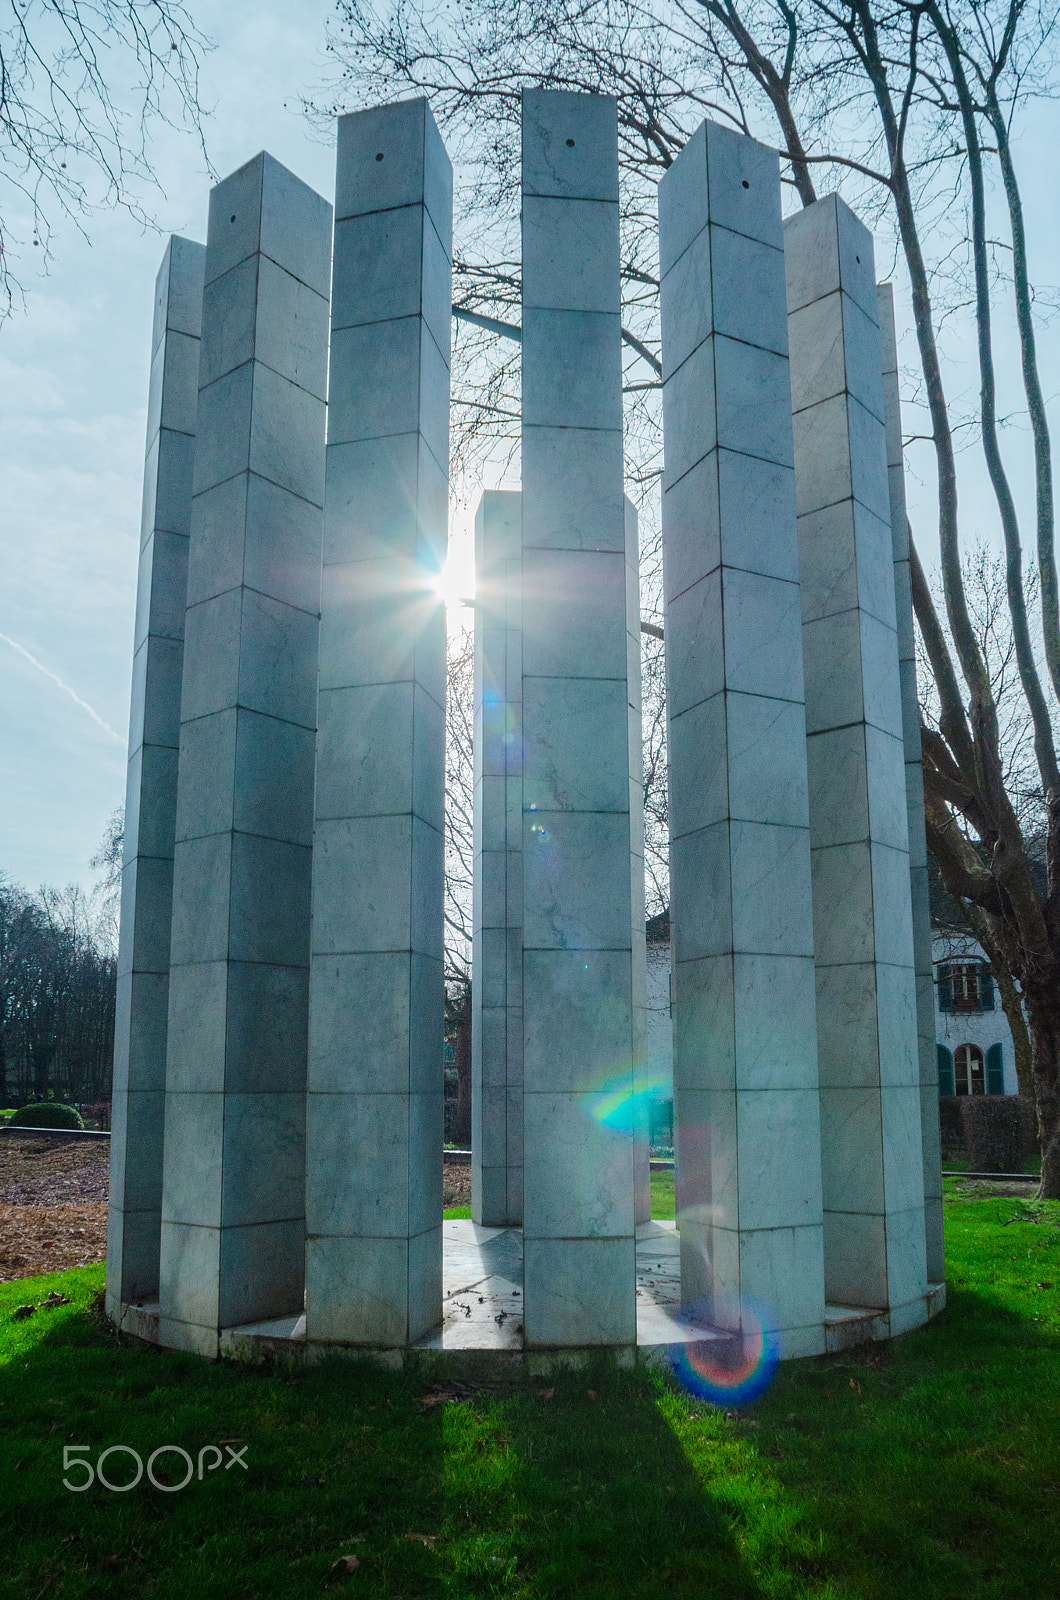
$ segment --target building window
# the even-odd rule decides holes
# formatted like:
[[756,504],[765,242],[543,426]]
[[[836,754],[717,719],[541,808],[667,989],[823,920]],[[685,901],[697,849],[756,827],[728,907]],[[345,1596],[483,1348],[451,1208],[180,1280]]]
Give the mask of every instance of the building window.
[[955,1090],[956,1095],[981,1094],[986,1093],[985,1066],[985,1058],[982,1049],[972,1043],[958,1046],[954,1053],[954,1068]]
[[937,1048],[940,1097],[973,1094],[1004,1095],[1004,1075],[1001,1043],[996,1043],[986,1050],[984,1071],[984,1053],[980,1047],[970,1044],[959,1046],[952,1054],[946,1046],[938,1043]]
[[938,967],[938,984],[939,1010],[944,1013],[965,1013],[995,1010],[995,1003],[993,979],[985,963],[978,961],[940,963]]

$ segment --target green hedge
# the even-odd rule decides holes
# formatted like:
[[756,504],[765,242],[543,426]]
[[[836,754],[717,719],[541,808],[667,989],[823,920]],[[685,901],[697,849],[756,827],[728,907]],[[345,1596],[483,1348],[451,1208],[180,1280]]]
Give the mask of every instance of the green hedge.
[[35,1128],[81,1130],[85,1125],[77,1110],[70,1106],[55,1102],[45,1102],[39,1104],[22,1107],[8,1120],[8,1125]]
[[1033,1103],[1018,1096],[960,1096],[960,1112],[963,1128],[966,1157],[970,1170],[1001,1173],[1025,1171],[1028,1157],[1036,1147],[1036,1121]]

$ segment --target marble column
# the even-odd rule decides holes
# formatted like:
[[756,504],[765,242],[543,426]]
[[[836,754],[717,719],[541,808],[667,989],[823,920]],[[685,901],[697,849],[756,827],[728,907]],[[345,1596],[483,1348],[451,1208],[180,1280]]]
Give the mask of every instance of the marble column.
[[207,1353],[217,1350],[218,1330],[302,1308],[304,1250],[304,1129],[316,670],[321,547],[331,207],[273,159],[262,153],[211,191],[207,243],[182,697],[174,877],[161,1264],[161,1342]]
[[833,1303],[889,1309],[894,1333],[926,1315],[923,1165],[905,770],[877,299],[871,234],[834,195],[791,216],[784,228],[800,557],[813,881],[827,1298]]
[[883,393],[896,602],[899,672],[905,765],[921,1104],[927,1276],[929,1283],[941,1283],[945,1277],[937,1051],[935,1029],[934,988],[920,724],[911,587],[909,526],[906,506],[897,349],[892,285],[878,284],[878,306],[883,368]]
[[629,498],[625,498],[626,609],[629,771],[630,775],[630,841],[632,946],[631,959],[634,1080],[633,1106],[634,1172],[634,1222],[638,1225],[651,1219],[650,1164],[650,1106],[654,1083],[648,1070],[644,784],[638,516]]
[[521,1223],[523,1206],[522,1122],[522,830],[522,671],[521,646],[522,496],[516,492],[486,491],[479,504],[475,526],[476,612],[474,702],[474,848],[472,1030],[472,1216],[476,1223],[496,1226]]
[[[522,1221],[522,822],[521,495],[488,490],[481,499],[476,522],[475,820],[472,1015],[472,1214],[476,1223],[512,1226]],[[635,1077],[633,1108],[636,1223],[651,1219],[648,1107],[651,1085],[647,1069],[647,982],[646,967],[638,528],[635,508],[625,500],[628,729],[630,776],[633,1034]]]
[[171,911],[181,690],[205,248],[175,235],[168,244],[156,282],[143,509],[137,592],[116,1008],[106,1294],[108,1314],[118,1317],[122,1303],[158,1298]]
[[443,868],[446,635],[440,583],[447,533],[452,170],[426,101],[418,99],[354,113],[339,120],[320,661],[308,1107],[306,1311],[308,1336],[387,1346],[412,1343],[442,1319]]
[[810,1355],[823,1349],[822,1215],[811,881],[795,491],[778,158],[774,150],[708,122],[694,134],[659,185],[665,475],[663,503],[664,579],[669,731],[675,1120],[682,1297],[720,1326],[737,1328],[748,1305],[780,1331],[785,1356]]
[[524,870],[523,924],[525,1333],[528,1344],[625,1344],[635,1340],[634,1099],[628,645],[623,470],[616,102],[610,97],[533,89],[522,98],[523,335],[522,339]]

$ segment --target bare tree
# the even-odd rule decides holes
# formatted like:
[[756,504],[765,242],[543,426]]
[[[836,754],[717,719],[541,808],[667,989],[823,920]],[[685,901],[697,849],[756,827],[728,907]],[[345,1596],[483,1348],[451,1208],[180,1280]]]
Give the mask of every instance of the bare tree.
[[90,902],[93,918],[93,936],[100,947],[116,955],[118,946],[122,877],[125,813],[124,803],[120,803],[109,817],[103,837],[97,850],[90,859],[89,866],[99,873],[92,891]]
[[101,206],[122,206],[147,223],[142,191],[156,183],[148,151],[149,133],[156,122],[199,129],[198,69],[208,45],[181,0],[11,0],[7,22],[0,22],[0,317],[23,290],[15,264],[27,245],[48,257],[53,226],[59,217],[72,219],[83,232],[87,215]]
[[[653,199],[655,183],[705,115],[779,145],[794,203],[812,204],[821,187],[841,190],[876,230],[882,260],[891,252],[907,283],[916,347],[913,432],[930,441],[935,462],[943,605],[937,606],[914,550],[914,604],[938,708],[923,730],[927,838],[948,890],[974,911],[981,941],[1026,1007],[1043,1162],[1042,1195],[1060,1197],[1060,787],[1053,724],[1060,687],[1060,601],[1055,561],[1051,452],[1035,336],[1035,291],[1028,277],[1026,231],[1013,138],[1018,111],[1031,94],[1052,93],[1056,68],[1054,0],[589,0],[467,0],[457,9],[393,0],[385,13],[369,0],[339,0],[331,43],[342,77],[330,87],[330,111],[413,91],[427,93],[457,156],[470,250],[458,255],[454,295],[459,330],[455,430],[463,464],[514,443],[518,344],[516,250],[518,114],[520,89],[536,84],[615,94],[619,109],[628,452],[633,483],[645,486],[658,478],[658,332]],[[958,440],[983,452],[1005,555],[1005,602],[1012,659],[1035,774],[1039,821],[1028,835],[1028,801],[1010,791],[995,683],[970,611],[960,538]],[[1051,700],[1038,670],[1026,599],[1022,533],[1002,441],[994,352],[1001,325],[1019,340],[1025,407],[1035,453],[1035,525],[1040,630]],[[980,394],[973,414],[947,388],[946,341],[973,320]],[[1045,881],[1034,871],[1039,839],[1044,841]]]
[[96,943],[92,910],[85,893],[73,885],[62,891],[45,887],[34,897],[6,881],[0,881],[0,1099],[43,1099],[51,1093],[78,1103],[101,1100],[111,1093],[116,975],[114,954]]

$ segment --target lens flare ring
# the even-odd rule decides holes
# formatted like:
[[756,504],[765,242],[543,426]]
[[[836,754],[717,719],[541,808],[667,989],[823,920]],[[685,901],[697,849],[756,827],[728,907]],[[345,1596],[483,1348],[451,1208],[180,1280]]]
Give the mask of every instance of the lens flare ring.
[[741,1308],[741,1330],[726,1338],[676,1343],[668,1347],[667,1359],[675,1378],[694,1397],[721,1407],[744,1406],[759,1398],[771,1386],[780,1358],[780,1336],[764,1310],[744,1303]]

